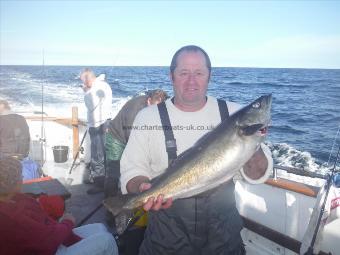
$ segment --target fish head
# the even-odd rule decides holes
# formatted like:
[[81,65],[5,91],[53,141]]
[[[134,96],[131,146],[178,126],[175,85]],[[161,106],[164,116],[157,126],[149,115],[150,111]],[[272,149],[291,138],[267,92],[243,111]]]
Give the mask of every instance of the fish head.
[[255,137],[261,142],[267,134],[268,130],[268,126],[270,122],[271,118],[271,113],[272,94],[267,94],[269,95],[264,95],[258,98],[248,105],[244,107],[237,112],[237,118],[236,123],[239,131],[239,135],[245,137]]

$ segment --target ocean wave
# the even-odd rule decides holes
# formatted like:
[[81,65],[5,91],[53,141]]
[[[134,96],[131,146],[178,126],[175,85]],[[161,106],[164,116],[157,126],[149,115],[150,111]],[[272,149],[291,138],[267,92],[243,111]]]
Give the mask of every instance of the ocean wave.
[[319,165],[309,152],[305,151],[301,151],[286,143],[273,143],[267,142],[268,145],[272,152],[273,159],[275,164],[283,166],[301,168],[313,172],[324,174],[330,170],[325,163]]

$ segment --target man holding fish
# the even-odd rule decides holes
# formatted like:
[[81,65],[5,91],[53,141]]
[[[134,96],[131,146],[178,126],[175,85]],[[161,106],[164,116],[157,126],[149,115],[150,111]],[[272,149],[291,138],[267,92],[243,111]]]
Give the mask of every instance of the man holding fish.
[[178,50],[173,57],[170,68],[170,77],[173,84],[174,97],[159,105],[152,106],[142,110],[136,117],[130,137],[121,160],[121,188],[123,194],[130,193],[120,205],[117,201],[108,199],[104,203],[113,214],[118,215],[139,206],[149,212],[149,221],[144,240],[140,248],[139,254],[244,254],[245,250],[240,234],[242,221],[235,204],[233,176],[240,172],[245,179],[254,183],[264,182],[272,171],[272,158],[269,149],[262,143],[267,131],[267,126],[270,120],[271,95],[263,96],[244,108],[235,103],[218,100],[206,94],[211,73],[211,65],[209,57],[203,49],[197,46],[189,45]]

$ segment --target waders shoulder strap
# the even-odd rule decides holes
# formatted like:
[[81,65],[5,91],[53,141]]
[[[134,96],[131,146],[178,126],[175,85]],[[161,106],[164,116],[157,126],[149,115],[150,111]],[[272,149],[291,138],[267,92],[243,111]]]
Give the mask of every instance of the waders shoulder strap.
[[168,154],[168,164],[170,165],[173,160],[177,158],[177,147],[172,128],[170,121],[168,112],[166,107],[165,102],[164,102],[157,104],[162,126],[165,137],[166,150]]
[[219,110],[221,118],[221,122],[222,121],[228,118],[229,117],[229,113],[226,101],[221,99],[217,99]]

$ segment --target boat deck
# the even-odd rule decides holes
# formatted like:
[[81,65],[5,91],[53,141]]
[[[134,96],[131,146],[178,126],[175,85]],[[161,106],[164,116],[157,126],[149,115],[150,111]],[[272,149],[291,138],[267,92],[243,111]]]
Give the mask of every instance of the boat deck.
[[[72,165],[73,160],[69,159],[66,163],[57,163],[49,161],[44,164],[43,170],[45,175],[51,176],[59,180],[71,194],[70,198],[66,199],[65,203],[66,207],[65,211],[71,213],[76,219],[76,224],[78,225],[92,212],[101,205],[101,203],[104,198],[104,193],[101,193],[90,195],[85,192],[92,187],[92,184],[84,184],[83,181],[86,177],[85,166],[84,162],[77,162],[72,170],[71,174],[68,173]],[[106,209],[102,207],[98,210],[89,218],[82,224],[95,223],[100,222],[106,225],[105,219]],[[112,230],[111,226],[107,226]]]
[[[105,194],[101,193],[89,195],[85,192],[92,186],[89,184],[79,184],[77,185],[66,185],[66,187],[71,194],[72,194],[70,198],[66,200],[65,205],[66,203],[66,211],[70,213],[76,217],[76,223],[77,225],[99,206],[100,206]],[[106,208],[102,207],[97,211],[87,220],[82,224],[95,223],[100,222],[105,224],[105,214]]]

